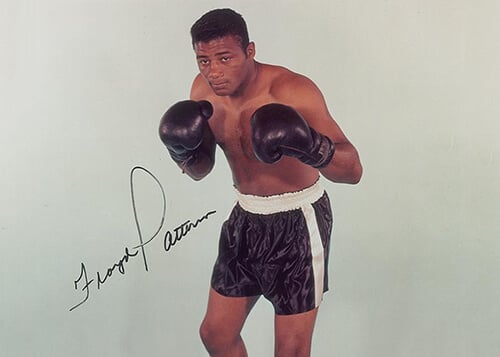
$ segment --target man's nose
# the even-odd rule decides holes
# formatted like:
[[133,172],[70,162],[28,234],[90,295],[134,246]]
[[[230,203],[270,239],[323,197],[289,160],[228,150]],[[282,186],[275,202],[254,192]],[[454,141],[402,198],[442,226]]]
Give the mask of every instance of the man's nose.
[[219,65],[214,61],[210,63],[210,65],[208,77],[210,79],[217,79],[224,76],[222,70]]

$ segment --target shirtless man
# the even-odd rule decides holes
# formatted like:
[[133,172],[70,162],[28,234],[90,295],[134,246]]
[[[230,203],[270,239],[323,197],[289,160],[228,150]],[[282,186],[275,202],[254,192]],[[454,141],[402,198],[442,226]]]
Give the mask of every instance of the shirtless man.
[[275,311],[275,356],[310,356],[314,323],[323,294],[328,288],[327,269],[329,243],[333,220],[328,196],[319,183],[320,174],[330,181],[354,184],[361,179],[362,169],[357,152],[330,115],[321,92],[311,80],[282,67],[260,63],[255,60],[255,44],[249,41],[246,25],[241,15],[229,9],[218,9],[206,13],[191,28],[193,46],[200,73],[194,79],[189,100],[174,104],[164,115],[160,124],[160,136],[172,156],[184,173],[198,181],[206,176],[214,166],[216,144],[221,147],[231,168],[238,201],[221,231],[218,256],[213,272],[206,315],[200,328],[201,338],[210,356],[248,356],[240,334],[247,316],[261,294],[273,304]]

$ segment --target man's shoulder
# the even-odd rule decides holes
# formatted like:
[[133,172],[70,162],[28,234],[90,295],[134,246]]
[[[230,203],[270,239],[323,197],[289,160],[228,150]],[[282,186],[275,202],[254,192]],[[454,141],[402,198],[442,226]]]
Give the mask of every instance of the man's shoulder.
[[287,82],[296,80],[303,76],[283,66],[278,65],[266,64],[261,64],[263,75],[268,78],[268,79],[271,84],[280,85]]
[[190,97],[195,100],[198,99],[204,99],[212,94],[211,88],[210,88],[205,80],[201,75],[202,74],[197,74],[193,81],[191,88]]
[[265,71],[269,73],[270,93],[277,98],[286,97],[296,97],[302,93],[305,94],[308,92],[317,90],[316,86],[311,79],[304,75],[293,71],[283,66],[271,65],[265,65]]

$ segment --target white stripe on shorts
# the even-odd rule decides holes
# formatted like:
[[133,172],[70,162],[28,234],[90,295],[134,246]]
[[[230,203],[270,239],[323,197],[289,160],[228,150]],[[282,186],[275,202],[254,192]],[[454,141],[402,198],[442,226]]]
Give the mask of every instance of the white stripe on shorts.
[[312,264],[315,287],[315,307],[318,307],[321,303],[323,295],[324,271],[324,250],[318,226],[315,213],[313,206],[310,204],[302,206],[302,210],[305,217],[309,233],[310,245],[312,260]]

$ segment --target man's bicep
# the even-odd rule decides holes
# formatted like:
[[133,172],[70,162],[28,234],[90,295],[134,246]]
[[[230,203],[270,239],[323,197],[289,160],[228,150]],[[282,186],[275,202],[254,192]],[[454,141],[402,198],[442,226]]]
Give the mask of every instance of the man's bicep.
[[321,91],[312,81],[307,87],[300,91],[297,96],[297,105],[296,109],[302,114],[310,126],[322,134],[327,136],[335,142],[348,142],[348,140],[340,127],[331,114],[328,108],[324,97]]

